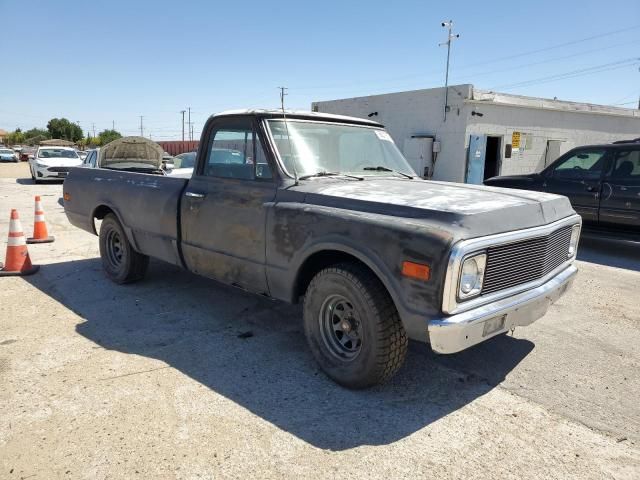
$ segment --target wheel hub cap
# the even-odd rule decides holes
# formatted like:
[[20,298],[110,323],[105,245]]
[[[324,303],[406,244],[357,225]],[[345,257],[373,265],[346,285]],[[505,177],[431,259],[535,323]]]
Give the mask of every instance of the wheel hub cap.
[[346,298],[340,295],[333,295],[324,300],[320,311],[319,320],[320,331],[323,341],[329,352],[335,357],[343,361],[350,361],[357,357],[361,350],[362,346],[362,332],[359,319],[352,302]]

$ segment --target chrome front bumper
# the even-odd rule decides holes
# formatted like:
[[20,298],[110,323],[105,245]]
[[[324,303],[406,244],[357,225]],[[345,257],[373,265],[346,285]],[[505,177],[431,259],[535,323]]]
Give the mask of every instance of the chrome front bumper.
[[[504,332],[508,331],[518,326],[527,326],[543,316],[551,305],[567,291],[571,285],[577,272],[577,268],[572,264],[543,284],[535,288],[520,293],[462,313],[430,321],[428,325],[429,340],[432,348],[435,352],[445,354],[456,353]],[[504,316],[504,326],[497,330],[485,333],[485,323],[490,320],[499,319]]]

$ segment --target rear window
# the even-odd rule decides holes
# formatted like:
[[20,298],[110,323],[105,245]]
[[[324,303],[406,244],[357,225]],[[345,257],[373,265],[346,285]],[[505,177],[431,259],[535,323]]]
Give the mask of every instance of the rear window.
[[45,149],[40,149],[38,156],[40,158],[79,158],[76,152],[72,150],[60,149],[50,148]]

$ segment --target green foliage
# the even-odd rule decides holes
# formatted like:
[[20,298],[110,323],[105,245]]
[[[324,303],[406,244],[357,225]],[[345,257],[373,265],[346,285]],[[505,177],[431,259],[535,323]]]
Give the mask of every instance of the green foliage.
[[24,133],[18,128],[13,132],[9,133],[6,138],[6,143],[10,145],[15,145],[24,143],[25,139]]
[[24,132],[25,141],[27,142],[31,139],[35,137],[42,137],[42,139],[46,139],[51,138],[48,131],[44,129],[38,128],[33,128]]
[[98,137],[101,145],[105,145],[110,142],[117,139],[121,138],[122,136],[120,133],[115,130],[108,129],[101,132],[100,132]]
[[47,125],[47,129],[51,137],[52,138],[69,140],[73,142],[76,142],[83,138],[83,134],[82,130],[78,125],[71,122],[65,118],[52,118]]

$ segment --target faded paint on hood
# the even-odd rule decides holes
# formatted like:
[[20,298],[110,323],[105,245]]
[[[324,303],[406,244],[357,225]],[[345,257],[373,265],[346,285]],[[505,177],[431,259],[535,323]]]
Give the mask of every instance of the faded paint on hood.
[[338,178],[319,178],[304,182],[292,189],[305,194],[305,203],[408,218],[425,219],[438,222],[460,232],[461,238],[470,238],[537,226],[550,223],[575,213],[566,197],[550,194],[530,191],[433,181],[369,177],[363,181]]

